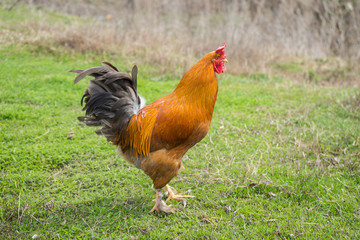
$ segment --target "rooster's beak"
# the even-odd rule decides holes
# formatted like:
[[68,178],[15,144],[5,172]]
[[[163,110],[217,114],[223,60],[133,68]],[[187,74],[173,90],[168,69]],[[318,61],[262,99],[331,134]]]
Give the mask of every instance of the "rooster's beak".
[[223,62],[226,63],[229,61],[227,59],[223,59]]

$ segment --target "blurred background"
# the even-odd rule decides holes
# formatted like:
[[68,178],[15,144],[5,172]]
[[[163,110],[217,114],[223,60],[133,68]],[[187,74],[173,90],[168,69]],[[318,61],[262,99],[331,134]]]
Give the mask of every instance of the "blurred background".
[[88,51],[118,53],[124,56],[133,56],[137,64],[154,64],[159,66],[159,71],[163,73],[170,71],[180,76],[196,62],[197,58],[227,42],[228,72],[233,74],[264,73],[271,75],[276,73],[298,81],[315,81],[321,84],[327,84],[347,86],[359,86],[358,67],[360,56],[360,0],[222,0],[185,0],[181,1],[161,0],[148,1],[144,0],[82,0],[78,1],[64,0],[18,0],[16,1],[4,1],[9,11],[21,4],[28,4],[36,7],[35,15],[41,15],[41,9],[48,9],[85,18],[86,22],[76,22],[65,25],[51,22],[27,19],[17,28],[31,30],[26,34],[17,35],[14,41],[25,41],[43,45],[63,46],[75,51]]

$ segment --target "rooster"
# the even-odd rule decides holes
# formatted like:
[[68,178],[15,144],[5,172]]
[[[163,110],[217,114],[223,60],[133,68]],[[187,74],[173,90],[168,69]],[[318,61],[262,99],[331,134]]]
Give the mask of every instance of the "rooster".
[[133,67],[131,75],[119,72],[117,68],[107,62],[102,62],[103,66],[91,68],[86,70],[70,70],[78,74],[74,81],[74,85],[89,74],[95,78],[90,81],[89,86],[85,91],[81,100],[81,106],[85,101],[86,116],[78,117],[78,120],[89,126],[102,126],[95,132],[104,136],[117,147],[119,153],[130,163],[141,169],[152,179],[156,194],[155,205],[150,212],[159,211],[173,214],[173,209],[164,202],[162,189],[164,188],[168,196],[167,200],[171,199],[183,201],[194,196],[186,195],[176,195],[173,190],[168,184],[178,173],[183,166],[181,160],[184,154],[193,146],[203,139],[209,130],[218,90],[218,81],[215,73],[220,74],[224,72],[227,60],[224,49],[225,43],[214,51],[208,53],[185,74],[173,92],[160,98],[149,105],[145,105],[145,100],[137,93],[137,66]]

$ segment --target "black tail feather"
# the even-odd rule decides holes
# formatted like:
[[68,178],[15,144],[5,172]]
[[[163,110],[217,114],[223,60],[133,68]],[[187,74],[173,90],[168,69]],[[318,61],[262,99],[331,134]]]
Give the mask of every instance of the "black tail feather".
[[103,66],[90,68],[86,70],[79,70],[75,69],[70,71],[78,74],[74,81],[74,85],[82,79],[89,75],[95,77],[90,82],[89,86],[85,91],[81,101],[81,105],[85,104],[83,110],[86,111],[86,116],[82,117],[77,117],[79,121],[84,123],[88,126],[101,126],[103,127],[95,131],[97,132],[95,133],[103,135],[110,141],[116,144],[118,139],[116,136],[122,132],[127,126],[132,116],[137,113],[144,104],[142,101],[144,100],[137,92],[137,66],[133,67],[131,76],[128,74],[119,72],[118,69],[108,62],[102,62]]

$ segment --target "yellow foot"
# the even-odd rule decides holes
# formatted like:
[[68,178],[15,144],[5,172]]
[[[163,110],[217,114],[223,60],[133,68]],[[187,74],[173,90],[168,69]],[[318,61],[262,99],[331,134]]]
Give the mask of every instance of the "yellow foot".
[[195,196],[187,195],[177,195],[174,193],[169,185],[167,185],[166,184],[165,189],[167,192],[168,197],[166,201],[166,202],[171,199],[179,201],[184,201],[182,202],[186,201],[186,198],[192,198]]
[[174,213],[174,211],[172,207],[170,206],[172,205],[166,205],[166,204],[162,199],[160,203],[156,203],[155,206],[151,209],[149,213],[156,212],[154,211],[160,212],[164,212],[169,214],[170,213]]
[[159,210],[156,204],[149,212],[150,213],[154,212],[155,211],[159,212]]
[[171,199],[179,201],[186,201],[186,198],[194,198],[194,196],[188,195],[169,195],[166,201],[170,200]]
[[170,204],[169,206],[162,200],[162,196],[161,189],[156,189],[156,194],[157,196],[155,200],[152,201],[155,201],[155,205],[150,211],[150,213],[155,212],[153,211],[169,213],[174,213],[174,211],[171,206]]

